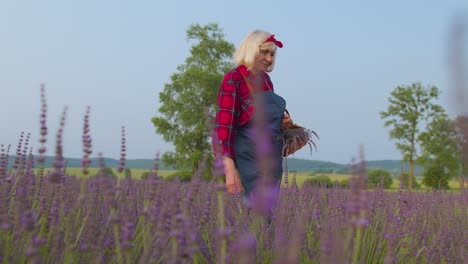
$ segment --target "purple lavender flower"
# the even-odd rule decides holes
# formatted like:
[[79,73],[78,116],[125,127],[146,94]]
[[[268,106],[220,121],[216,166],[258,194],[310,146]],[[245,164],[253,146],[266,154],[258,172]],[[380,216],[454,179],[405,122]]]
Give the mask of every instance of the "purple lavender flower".
[[7,175],[8,165],[8,154],[10,147],[10,145],[9,144],[7,150],[5,150],[5,146],[3,144],[1,145],[0,146],[0,182],[5,179]]
[[89,105],[86,109],[86,112],[84,117],[83,132],[82,138],[83,152],[83,158],[81,164],[83,174],[87,175],[89,173],[88,169],[91,162],[90,156],[92,153],[92,141],[90,133],[89,120],[90,112],[90,108]]
[[47,126],[46,122],[47,112],[47,105],[45,95],[45,85],[41,83],[41,92],[40,90],[41,98],[41,103],[40,124],[40,139],[39,137],[40,146],[38,149],[38,162],[42,165],[45,161],[45,157],[46,149],[45,145],[47,141]]
[[55,151],[54,168],[55,170],[49,174],[49,178],[51,182],[55,183],[59,183],[61,182],[62,172],[63,166],[64,168],[63,147],[62,142],[63,132],[65,125],[66,115],[68,107],[65,107],[62,112],[62,114],[60,120],[59,128],[56,137],[56,146]]
[[120,159],[118,169],[117,169],[120,174],[124,169],[125,167],[126,145],[125,144],[125,128],[126,127],[122,126],[121,131],[121,148]]
[[22,158],[21,152],[24,136],[24,132],[22,131],[20,135],[20,137],[18,141],[16,152],[16,154],[13,166],[12,166],[15,170],[19,168],[19,165]]

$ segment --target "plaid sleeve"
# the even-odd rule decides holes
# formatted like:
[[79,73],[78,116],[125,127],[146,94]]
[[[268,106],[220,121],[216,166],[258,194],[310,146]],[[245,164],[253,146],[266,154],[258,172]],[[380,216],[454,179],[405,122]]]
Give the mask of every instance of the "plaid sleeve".
[[238,120],[239,116],[236,102],[236,98],[239,96],[236,88],[238,83],[232,71],[225,76],[218,93],[218,108],[215,121],[215,128],[220,145],[221,144],[224,156],[228,156],[234,159],[235,156],[233,147],[237,129]]

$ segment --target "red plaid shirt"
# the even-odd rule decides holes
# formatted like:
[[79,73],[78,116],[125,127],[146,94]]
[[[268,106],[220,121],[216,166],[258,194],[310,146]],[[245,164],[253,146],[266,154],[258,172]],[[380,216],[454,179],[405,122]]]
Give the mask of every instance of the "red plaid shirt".
[[224,156],[228,156],[235,159],[234,148],[233,150],[237,129],[241,126],[249,121],[253,116],[255,112],[253,99],[250,93],[247,85],[242,75],[243,73],[252,83],[260,83],[260,85],[256,85],[255,89],[266,91],[271,90],[273,91],[273,85],[268,74],[264,72],[263,76],[255,77],[250,75],[245,65],[241,65],[226,74],[220,87],[218,94],[218,108],[215,121],[216,121],[215,128],[219,142],[213,142],[222,144],[222,151]]

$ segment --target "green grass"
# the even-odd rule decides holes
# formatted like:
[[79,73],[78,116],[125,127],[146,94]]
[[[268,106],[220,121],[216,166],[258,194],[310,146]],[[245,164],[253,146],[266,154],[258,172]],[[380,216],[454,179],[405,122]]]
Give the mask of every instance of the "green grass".
[[337,181],[339,182],[345,179],[347,179],[351,177],[351,175],[343,174],[324,174],[322,173],[311,176],[309,172],[300,172],[296,173],[289,173],[289,183],[291,183],[294,176],[295,178],[296,176],[296,182],[298,186],[302,186],[303,183],[308,179],[321,175],[325,175],[329,177],[332,181],[333,182]]
[[[296,177],[296,182],[300,188],[306,180],[320,175],[324,175],[329,177],[333,182],[337,181],[340,182],[343,180],[348,179],[353,176],[349,174],[326,174],[324,173],[316,174],[312,176],[310,172],[296,172],[294,173],[289,173],[289,183],[293,182],[292,181],[293,177]],[[88,175],[84,175],[80,168],[67,168],[67,174],[82,177],[92,176],[97,174],[99,169],[97,168],[90,168]],[[140,179],[143,173],[149,171],[148,169],[130,169],[133,178]],[[449,184],[450,190],[456,190],[460,189],[460,185],[457,179],[450,179]],[[166,177],[176,172],[176,170],[158,170],[157,173],[159,176]],[[397,190],[399,187],[399,179],[393,179],[393,183],[390,188],[390,190]],[[421,190],[425,190],[427,189],[422,183],[422,177],[419,176],[414,178],[421,186]],[[120,173],[115,169],[111,170],[119,177],[124,177],[124,173]],[[52,168],[45,168],[46,173]],[[285,185],[283,180],[282,186]]]
[[[66,171],[67,175],[74,175],[80,177],[87,177],[97,175],[97,174],[99,170],[98,168],[91,168],[90,167],[88,175],[84,175],[81,169],[82,168],[67,168]],[[135,178],[140,179],[142,174],[149,171],[148,169],[130,169],[132,177]],[[166,177],[171,174],[172,174],[177,171],[171,170],[158,170],[157,173],[159,176]],[[124,173],[120,173],[116,171],[118,170],[112,168],[112,170],[116,176],[120,177],[124,177]],[[53,169],[49,168],[45,168],[45,174],[49,171]],[[37,168],[36,171],[37,173]]]
[[[353,176],[349,174],[328,174],[322,173],[311,176],[310,172],[298,172],[296,173],[289,173],[289,181],[291,184],[293,176],[294,177],[296,177],[296,181],[298,185],[299,186],[303,186],[302,185],[307,179],[322,175],[328,176],[332,181],[333,182],[337,181],[340,182],[345,179],[349,179]],[[450,181],[449,179],[449,184],[450,190],[456,190],[460,189],[460,185],[457,179],[451,179]],[[399,179],[393,179],[393,182],[390,188],[390,190],[397,190],[399,187],[399,183],[400,183]],[[428,188],[423,185],[422,182],[422,178],[423,177],[419,176],[414,179],[421,185],[421,190],[427,190]]]

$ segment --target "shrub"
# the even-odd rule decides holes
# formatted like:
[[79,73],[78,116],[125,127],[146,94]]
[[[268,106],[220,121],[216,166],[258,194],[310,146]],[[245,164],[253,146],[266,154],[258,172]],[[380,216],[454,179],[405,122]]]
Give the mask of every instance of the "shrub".
[[181,170],[169,175],[164,179],[171,181],[178,177],[181,182],[187,182],[191,181],[192,175],[192,174],[191,170]]
[[[409,176],[407,172],[400,174],[400,181],[403,180],[403,184],[402,182],[404,188],[408,188],[409,182]],[[421,185],[417,182],[415,177],[413,177],[413,181],[412,186],[413,189],[420,189],[421,187]]]
[[333,173],[333,169],[324,168],[321,168],[314,170],[316,173]]
[[427,167],[423,174],[423,180],[422,182],[424,185],[433,189],[449,189],[449,187],[448,183],[449,179],[448,174],[444,172],[444,168],[440,166],[432,166],[428,168]]
[[140,177],[142,179],[148,179],[150,174],[150,171],[146,171],[142,173]]
[[343,179],[339,182],[341,186],[341,187],[346,188],[350,187],[349,186],[349,178],[345,178],[347,179]]
[[350,169],[348,168],[344,168],[340,169],[337,169],[335,172],[335,174],[350,174],[352,173]]
[[102,169],[102,172],[100,168],[94,176],[95,177],[101,174],[102,173],[104,175],[113,177],[117,177],[113,169],[111,168],[106,167]]
[[324,175],[319,175],[314,177],[306,179],[303,184],[306,185],[324,187],[329,188],[333,187],[333,183],[331,179],[328,176]]
[[201,179],[205,181],[209,181],[213,180],[213,176],[211,168],[207,168],[202,172]]
[[[151,171],[146,171],[142,173],[140,177],[142,179],[146,179],[144,180],[148,179],[151,173]],[[157,178],[160,179],[164,179],[164,177],[163,176],[159,176],[158,174]]]
[[127,177],[132,177],[132,173],[130,169],[129,168],[125,168],[123,171],[124,176]]
[[381,169],[370,169],[367,173],[368,178],[368,182],[369,188],[376,188],[382,185],[383,188],[386,189],[390,188],[393,182],[393,178],[392,180],[391,175],[387,170]]

